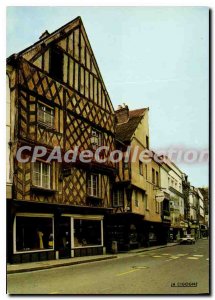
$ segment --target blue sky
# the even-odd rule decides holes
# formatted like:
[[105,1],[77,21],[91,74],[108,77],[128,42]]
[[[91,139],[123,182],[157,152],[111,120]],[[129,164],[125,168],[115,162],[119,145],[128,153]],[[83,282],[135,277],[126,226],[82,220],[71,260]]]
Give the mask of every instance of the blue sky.
[[[47,29],[50,33],[78,16],[81,16],[102,75],[115,109],[118,104],[126,103],[130,109],[145,107],[150,107],[150,142],[152,149],[161,149],[173,146],[199,150],[208,148],[209,112],[209,87],[208,58],[209,49],[208,22],[209,12],[207,7],[95,7],[8,7],[7,12],[7,55],[18,52],[37,41],[42,32]],[[208,164],[178,164],[181,169],[187,173],[192,184],[196,186],[208,185]]]

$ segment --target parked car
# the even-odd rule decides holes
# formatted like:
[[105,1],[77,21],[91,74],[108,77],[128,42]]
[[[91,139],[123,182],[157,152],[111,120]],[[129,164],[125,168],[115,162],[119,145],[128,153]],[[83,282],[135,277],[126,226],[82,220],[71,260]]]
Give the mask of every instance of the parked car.
[[189,234],[186,235],[186,236],[180,239],[180,244],[195,244],[195,238],[193,237]]

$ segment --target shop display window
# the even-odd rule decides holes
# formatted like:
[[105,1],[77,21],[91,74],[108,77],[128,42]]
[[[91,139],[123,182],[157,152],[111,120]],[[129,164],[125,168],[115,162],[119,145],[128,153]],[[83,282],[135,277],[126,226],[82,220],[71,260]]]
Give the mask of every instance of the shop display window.
[[16,252],[31,251],[39,251],[43,250],[54,249],[54,242],[53,225],[53,221],[52,217],[38,217],[16,216],[15,236],[15,240]]

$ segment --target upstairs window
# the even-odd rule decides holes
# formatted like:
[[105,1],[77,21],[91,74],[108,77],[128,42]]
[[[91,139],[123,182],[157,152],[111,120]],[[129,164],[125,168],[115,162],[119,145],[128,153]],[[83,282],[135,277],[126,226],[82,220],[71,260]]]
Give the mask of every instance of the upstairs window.
[[134,195],[135,199],[134,198],[135,202],[135,206],[138,207],[139,207],[138,194],[138,192],[136,191],[134,191]]
[[125,170],[129,169],[129,165],[128,162],[123,161],[123,165],[124,169]]
[[139,163],[139,174],[143,176],[143,164],[140,160]]
[[160,203],[158,201],[157,202],[155,198],[155,205],[156,213],[160,213]]
[[147,164],[145,164],[145,178],[148,179],[147,168]]
[[155,171],[152,167],[152,183],[155,184]]
[[99,131],[93,128],[91,134],[91,144],[94,149],[98,148],[98,147],[102,146],[103,141],[102,137],[102,133]]
[[149,149],[149,138],[146,134],[146,148]]
[[156,170],[156,185],[159,186],[159,174]]
[[122,207],[123,205],[123,191],[121,189],[117,189],[119,190],[114,191],[113,196],[113,207]]
[[37,113],[38,122],[41,123],[47,127],[49,127],[53,128],[54,126],[54,109],[45,105],[44,105],[41,103],[39,103],[38,106],[38,115]]
[[100,196],[99,183],[99,176],[95,174],[91,174],[88,176],[87,185],[87,190],[88,196],[98,197]]
[[49,72],[51,77],[52,77],[58,81],[63,81],[63,52],[59,49],[55,47],[52,47],[50,51],[50,67]]
[[37,161],[34,163],[33,164],[33,185],[35,185],[35,186],[47,189],[50,189],[50,181],[51,183],[50,176],[50,166],[49,164]]

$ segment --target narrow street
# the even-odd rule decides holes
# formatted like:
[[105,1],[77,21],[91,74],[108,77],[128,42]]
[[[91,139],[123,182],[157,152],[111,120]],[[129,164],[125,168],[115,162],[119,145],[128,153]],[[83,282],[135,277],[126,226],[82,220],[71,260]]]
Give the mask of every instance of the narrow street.
[[[47,270],[8,275],[7,280],[7,288],[9,294],[105,294],[196,294],[209,293],[209,240],[198,240],[195,245],[179,245],[171,247],[158,249],[132,255],[122,254],[116,259],[73,266],[63,267]],[[194,286],[188,287],[180,287],[177,285],[182,285],[190,283]]]

